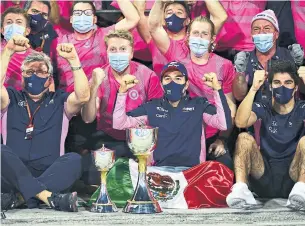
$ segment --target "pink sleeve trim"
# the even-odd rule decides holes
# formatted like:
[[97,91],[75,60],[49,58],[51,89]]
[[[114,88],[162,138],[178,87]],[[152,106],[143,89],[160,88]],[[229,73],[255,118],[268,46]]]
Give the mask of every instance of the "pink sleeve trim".
[[126,101],[127,93],[122,93],[124,94],[118,93],[114,110],[113,115],[113,127],[114,129],[123,130],[129,128],[135,127],[143,124],[147,124],[148,120],[147,116],[134,117],[128,116],[126,114]]
[[220,130],[227,130],[227,127],[225,113],[220,97],[219,92],[215,90],[214,93],[214,97],[215,101],[216,111],[217,111],[215,115],[211,115],[207,113],[203,113],[203,119],[206,124],[212,127],[216,128]]

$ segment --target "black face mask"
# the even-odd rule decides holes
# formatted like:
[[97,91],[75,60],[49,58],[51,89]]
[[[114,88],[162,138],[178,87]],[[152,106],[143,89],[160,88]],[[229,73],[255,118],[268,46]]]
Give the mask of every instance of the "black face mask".
[[177,16],[174,14],[169,17],[165,19],[167,25],[166,26],[168,30],[174,33],[177,33],[181,31],[184,27],[184,20],[185,22],[186,18],[181,18]]
[[43,30],[46,26],[48,22],[48,20],[44,18],[41,14],[37,14],[35,15],[30,15],[30,23],[31,31],[35,32],[36,33],[37,33]]

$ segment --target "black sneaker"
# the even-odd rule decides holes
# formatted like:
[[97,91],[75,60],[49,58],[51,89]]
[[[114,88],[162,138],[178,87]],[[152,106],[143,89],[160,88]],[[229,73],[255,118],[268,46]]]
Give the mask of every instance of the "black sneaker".
[[56,193],[52,193],[51,197],[48,198],[48,202],[49,202],[51,208],[56,210],[70,212],[78,212],[78,206],[77,199],[78,201],[77,192],[73,192],[73,193],[60,194]]
[[18,201],[16,196],[14,192],[10,192],[12,193],[1,193],[1,218],[4,219],[6,218],[5,213],[3,213],[10,209],[13,209],[16,205]]

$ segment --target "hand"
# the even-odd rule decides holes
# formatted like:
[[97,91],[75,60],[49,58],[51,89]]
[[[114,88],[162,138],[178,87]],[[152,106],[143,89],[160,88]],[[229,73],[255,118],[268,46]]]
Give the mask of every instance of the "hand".
[[252,88],[254,91],[258,91],[262,85],[265,81],[266,77],[266,71],[264,70],[257,70],[256,72],[255,70],[253,81]]
[[290,53],[294,60],[297,65],[299,66],[303,64],[304,56],[304,51],[301,45],[299,44],[294,44],[289,46],[288,47],[289,51],[290,49]]
[[218,138],[215,142],[210,145],[208,152],[210,153],[214,152],[213,153],[215,157],[219,157],[225,154],[226,154],[226,152],[223,141],[219,139]]
[[185,3],[188,5],[192,6],[196,4],[197,2],[197,0],[185,0]]
[[99,86],[100,86],[104,79],[105,79],[106,75],[103,69],[99,68],[95,68],[92,73],[92,81],[94,85]]
[[248,62],[249,60],[250,53],[249,52],[245,52],[244,51],[237,53],[234,59],[234,64],[237,72],[242,73],[246,71]]
[[66,59],[71,64],[73,63],[75,67],[80,66],[79,59],[78,60],[78,55],[73,44],[69,43],[61,43],[63,44],[58,44],[56,49],[59,55],[60,56]]
[[20,52],[25,51],[29,48],[30,48],[29,41],[30,40],[21,35],[14,35],[7,43],[5,47],[8,51],[12,54],[16,52]]
[[126,93],[129,89],[133,87],[139,82],[136,78],[135,76],[127,74],[128,75],[124,75],[120,83],[119,93]]
[[221,89],[221,86],[218,81],[217,75],[215,73],[211,72],[212,73],[208,73],[204,74],[203,78],[202,79],[205,84],[215,90],[217,90]]
[[298,71],[298,74],[299,76],[303,81],[305,84],[305,66],[301,66]]

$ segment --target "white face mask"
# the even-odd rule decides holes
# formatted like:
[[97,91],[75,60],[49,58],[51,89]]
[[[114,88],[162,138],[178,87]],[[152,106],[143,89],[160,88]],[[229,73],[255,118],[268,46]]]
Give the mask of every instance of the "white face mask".
[[7,42],[15,35],[24,35],[25,33],[25,27],[22,26],[14,23],[12,24],[6,25],[4,28],[4,38]]
[[190,36],[189,41],[189,46],[191,51],[196,57],[200,57],[204,55],[208,50],[209,49],[210,41],[205,39],[203,39],[199,37],[194,37]]

